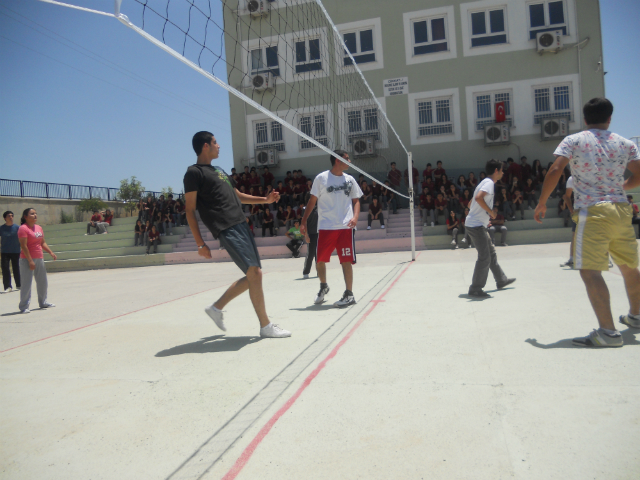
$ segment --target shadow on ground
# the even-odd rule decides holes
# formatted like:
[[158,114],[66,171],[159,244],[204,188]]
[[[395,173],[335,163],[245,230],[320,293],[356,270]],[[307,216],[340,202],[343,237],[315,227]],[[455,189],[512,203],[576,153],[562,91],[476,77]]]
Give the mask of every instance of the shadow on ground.
[[[544,349],[556,349],[560,348],[577,349],[584,349],[590,347],[585,347],[573,345],[572,338],[564,339],[548,344],[541,344],[535,339],[525,339],[525,342],[537,348]],[[640,341],[636,340],[635,333],[628,329],[620,332],[623,338],[624,346],[636,345],[640,345]],[[597,347],[591,349],[602,349]],[[636,332],[640,335],[640,330]]]
[[176,346],[159,352],[154,356],[159,357],[164,357],[177,355],[197,353],[200,354],[205,353],[228,352],[237,351],[246,346],[260,341],[261,337],[254,336],[232,337],[226,337],[222,335],[211,336],[204,338],[198,341]]

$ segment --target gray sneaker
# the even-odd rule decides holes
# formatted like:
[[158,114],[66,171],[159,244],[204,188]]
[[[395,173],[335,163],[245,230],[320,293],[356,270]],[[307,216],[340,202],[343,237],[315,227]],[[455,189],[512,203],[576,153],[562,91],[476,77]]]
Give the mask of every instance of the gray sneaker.
[[610,335],[601,331],[601,329],[594,329],[590,334],[585,337],[574,338],[572,342],[574,345],[588,347],[622,347],[624,343],[622,336],[618,331],[615,335]]
[[325,287],[321,287],[314,301],[314,304],[321,304],[325,301],[324,297],[330,290],[328,285]]
[[212,305],[204,309],[205,311],[219,328],[223,331],[226,331],[226,327],[223,320],[223,312],[219,310],[214,309]]
[[341,299],[335,302],[333,305],[338,308],[343,308],[356,304],[356,302],[352,292],[345,290],[345,291]]
[[44,304],[39,307],[44,309],[46,308],[50,308],[55,307],[55,304],[48,302]]
[[291,336],[291,332],[283,329],[277,325],[270,322],[267,326],[260,328],[260,336],[263,338],[283,338]]
[[635,328],[640,329],[640,315],[634,316],[630,315],[632,314],[629,314],[625,315],[621,315],[619,318],[620,323],[622,323],[632,328]]

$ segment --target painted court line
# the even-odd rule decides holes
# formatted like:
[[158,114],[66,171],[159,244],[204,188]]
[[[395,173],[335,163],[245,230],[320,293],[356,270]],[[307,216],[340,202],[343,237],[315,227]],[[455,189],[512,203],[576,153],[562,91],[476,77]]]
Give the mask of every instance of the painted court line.
[[233,466],[221,480],[234,480],[248,462],[259,445],[264,439],[278,420],[286,413],[310,384],[324,368],[330,359],[335,357],[341,348],[351,337],[369,315],[383,300],[386,295],[410,267],[414,263],[412,262],[401,272],[382,295],[377,299],[371,302],[373,304],[364,314],[345,336],[308,376],[303,383],[295,393],[272,417],[245,449]]

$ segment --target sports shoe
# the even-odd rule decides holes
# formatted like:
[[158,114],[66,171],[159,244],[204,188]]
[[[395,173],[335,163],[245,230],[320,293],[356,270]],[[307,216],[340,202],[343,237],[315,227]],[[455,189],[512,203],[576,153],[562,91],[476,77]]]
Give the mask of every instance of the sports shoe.
[[569,267],[573,268],[574,262],[573,264],[573,260],[569,259],[571,260],[566,260],[568,261],[560,265],[562,267]]
[[462,243],[467,243],[466,237],[462,239]]
[[219,328],[223,331],[226,331],[226,327],[223,320],[223,312],[217,309],[212,305],[204,309],[206,313],[207,313],[217,326]]
[[368,225],[367,230],[371,230],[371,226],[369,226]]
[[620,323],[622,323],[632,328],[636,328],[640,329],[640,315],[633,316],[630,314],[626,314],[628,315],[621,315],[619,318]]
[[454,238],[451,243],[451,245],[457,245],[457,243]]
[[505,282],[501,283],[497,283],[496,285],[498,289],[502,289],[511,284],[515,282],[517,280],[514,278],[508,278]]
[[489,298],[492,296],[482,290],[469,290],[468,295],[468,296],[476,298]]
[[8,288],[4,290],[4,293],[8,293],[12,292],[12,287],[8,287]]
[[333,304],[335,307],[339,308],[343,308],[356,304],[356,302],[352,292],[348,290],[345,290],[345,291],[342,298]]
[[424,222],[423,227],[427,227],[427,223],[425,223]]
[[28,308],[24,310],[20,310],[21,315],[22,314],[26,314],[30,313],[30,311]]
[[601,331],[601,329],[594,329],[590,334],[585,337],[574,338],[572,341],[573,345],[588,347],[621,347],[624,343],[621,335],[618,331],[616,335],[610,335]]
[[303,279],[309,279],[309,274],[303,274]]
[[291,336],[291,332],[283,329],[277,325],[270,322],[267,326],[260,328],[260,336],[263,338],[283,338]]
[[434,227],[435,226],[433,221],[432,223],[431,221],[431,227]]
[[330,290],[328,284],[324,287],[323,288],[321,283],[321,287],[314,301],[314,304],[321,304],[325,301],[324,297]]
[[386,228],[385,225],[381,225],[381,229],[385,229]]
[[501,243],[502,248],[503,247],[507,247],[509,245],[505,243]]
[[55,307],[55,304],[48,302],[40,306],[40,308],[50,308]]

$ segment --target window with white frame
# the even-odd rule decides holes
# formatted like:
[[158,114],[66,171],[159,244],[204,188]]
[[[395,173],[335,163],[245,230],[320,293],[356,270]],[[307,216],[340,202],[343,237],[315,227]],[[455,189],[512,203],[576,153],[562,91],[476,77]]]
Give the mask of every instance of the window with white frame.
[[507,32],[505,20],[506,18],[506,7],[498,7],[479,11],[470,12],[471,38],[471,47],[475,47],[507,43]]
[[[376,57],[374,43],[374,34],[372,26],[371,27],[343,33],[343,38],[346,46],[357,64],[376,62]],[[345,51],[344,62],[344,66],[352,65],[352,61]]]
[[452,97],[445,97],[441,98],[420,100],[416,102],[418,126],[418,137],[424,137],[449,134],[453,134],[452,103]]
[[570,121],[573,121],[573,112],[571,98],[571,84],[561,84],[550,86],[537,86],[533,88],[534,100],[534,124],[539,124],[541,119],[546,118],[565,117],[569,117]]
[[541,32],[550,31],[561,30],[564,35],[568,35],[567,14],[566,6],[564,0],[546,0],[528,3],[527,7],[528,15],[530,39],[535,39],[537,33]]
[[254,122],[255,142],[256,148],[273,148],[279,151],[285,151],[285,145],[283,137],[283,128],[281,124],[272,120],[262,120]]
[[438,52],[448,51],[447,21],[446,16],[430,17],[432,18],[413,20],[411,25],[412,31],[412,46],[414,56],[428,54]]
[[504,102],[505,113],[506,121],[509,125],[513,125],[512,98],[512,91],[500,91],[498,92],[488,92],[478,93],[474,95],[475,114],[475,131],[482,131],[485,125],[495,123],[495,105],[499,102]]
[[367,136],[373,136],[375,140],[379,140],[378,110],[376,106],[366,106],[347,110],[347,129],[350,141],[355,138]]
[[280,75],[278,56],[278,46],[265,46],[263,47],[257,48],[250,50],[251,74],[254,75],[260,73],[270,72],[276,76]]
[[[326,117],[325,113],[317,113],[315,114],[301,115],[299,118],[299,127],[301,131],[321,144],[327,147],[328,141],[326,123]],[[301,138],[300,141],[300,149],[305,150],[317,148],[314,144],[305,139]]]
[[311,38],[307,39],[301,40],[295,42],[295,56],[296,60],[295,67],[295,73],[301,73],[322,70],[320,38]]

